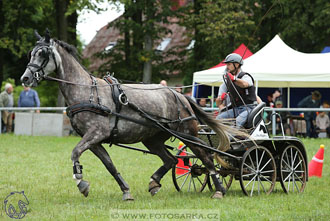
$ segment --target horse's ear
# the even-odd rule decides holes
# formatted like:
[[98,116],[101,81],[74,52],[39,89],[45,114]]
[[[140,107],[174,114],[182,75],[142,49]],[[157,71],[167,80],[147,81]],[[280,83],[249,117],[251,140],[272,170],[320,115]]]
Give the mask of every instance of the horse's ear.
[[38,30],[34,30],[34,33],[38,41],[42,39],[42,38],[37,31]]
[[46,43],[50,43],[50,33],[48,29],[49,28],[46,28],[45,37],[45,41]]

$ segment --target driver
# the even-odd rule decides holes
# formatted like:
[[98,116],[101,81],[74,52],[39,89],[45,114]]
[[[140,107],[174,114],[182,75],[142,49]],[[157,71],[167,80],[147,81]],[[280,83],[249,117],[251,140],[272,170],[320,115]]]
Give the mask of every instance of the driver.
[[[249,112],[257,105],[257,101],[256,90],[254,84],[254,80],[252,76],[248,73],[242,71],[241,67],[243,64],[243,59],[239,54],[233,53],[227,56],[224,62],[227,65],[226,72],[224,75],[224,83],[220,86],[216,103],[220,110],[225,108],[230,101],[233,108],[229,110],[223,112],[218,115],[216,119],[225,118],[236,118],[236,126],[239,128],[243,127],[247,119]],[[258,96],[259,103],[261,101]]]

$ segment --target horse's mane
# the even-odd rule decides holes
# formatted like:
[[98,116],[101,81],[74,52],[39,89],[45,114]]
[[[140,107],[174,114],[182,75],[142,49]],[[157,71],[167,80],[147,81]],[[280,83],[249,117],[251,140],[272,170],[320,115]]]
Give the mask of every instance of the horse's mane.
[[63,41],[57,39],[53,39],[56,43],[62,47],[70,54],[74,57],[74,58],[88,74],[92,75],[88,69],[81,63],[81,57],[78,52],[78,50],[74,46],[67,43]]
[[57,39],[53,39],[54,41],[62,47],[70,54],[79,62],[80,58],[79,53],[78,55],[78,50],[74,46],[67,43],[63,41]]

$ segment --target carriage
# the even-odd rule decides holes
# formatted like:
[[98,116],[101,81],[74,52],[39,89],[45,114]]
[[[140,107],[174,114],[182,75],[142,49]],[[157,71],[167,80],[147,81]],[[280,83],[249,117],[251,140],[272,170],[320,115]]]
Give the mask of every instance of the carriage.
[[[264,123],[263,112],[266,104],[262,102],[252,110],[248,117],[245,127],[249,132],[251,139],[247,139],[233,140],[230,145],[230,149],[226,153],[216,150],[211,150],[216,154],[223,156],[229,164],[228,169],[216,162],[217,174],[228,191],[234,179],[239,180],[241,188],[244,194],[248,196],[256,194],[268,194],[273,191],[276,182],[280,182],[284,193],[295,192],[299,193],[303,192],[308,179],[307,156],[305,148],[301,140],[295,137],[284,136],[283,125],[281,125],[283,136],[278,136],[270,137],[268,129],[268,124]],[[172,177],[175,188],[179,191],[195,191],[199,192],[203,191],[206,187],[213,191],[213,183],[208,174],[207,170],[185,144],[175,153],[180,162],[172,169]],[[217,146],[217,137],[214,132],[204,126],[200,126],[199,137],[211,146]]]
[[[73,177],[80,192],[87,198],[90,187],[89,182],[83,179],[82,166],[79,161],[82,154],[88,149],[96,155],[115,179],[123,193],[123,200],[133,200],[129,186],[114,165],[109,154],[102,144],[107,143],[134,150],[157,155],[161,158],[163,165],[151,175],[149,185],[149,192],[154,196],[161,187],[160,181],[165,174],[172,169],[172,174],[174,185],[178,191],[202,191],[207,187],[211,190],[215,190],[212,198],[222,198],[230,186],[234,178],[239,180],[243,191],[247,195],[259,194],[264,193],[269,194],[274,188],[276,181],[280,182],[285,192],[302,192],[306,186],[307,178],[307,158],[304,146],[300,140],[294,137],[270,137],[262,116],[265,104],[261,103],[250,112],[245,127],[251,137],[245,136],[241,139],[228,140],[228,134],[247,135],[234,128],[227,126],[220,121],[216,120],[204,111],[190,98],[179,93],[172,89],[158,85],[138,84],[129,85],[119,83],[112,75],[107,75],[102,79],[94,77],[81,65],[76,57],[75,48],[62,41],[51,38],[47,30],[44,39],[36,32],[38,41],[30,54],[30,60],[24,73],[21,78],[22,83],[28,86],[36,86],[43,80],[51,80],[59,82],[60,89],[68,105],[67,112],[73,127],[82,138],[72,151],[71,159],[73,164]],[[164,143],[171,137],[177,138],[187,145],[179,148],[174,156],[168,151],[176,149]],[[142,142],[148,150],[135,148],[126,144]],[[52,72],[56,72],[56,78],[49,76]],[[198,126],[198,122],[202,122],[208,126]],[[214,163],[215,159],[220,163]]]

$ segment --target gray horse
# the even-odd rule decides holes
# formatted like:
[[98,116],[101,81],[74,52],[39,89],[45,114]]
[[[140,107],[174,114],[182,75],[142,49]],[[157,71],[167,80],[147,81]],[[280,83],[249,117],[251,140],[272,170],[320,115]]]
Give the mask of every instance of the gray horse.
[[[118,183],[123,193],[123,200],[133,200],[128,185],[116,169],[108,153],[101,143],[114,143],[131,144],[141,142],[154,154],[158,155],[164,164],[150,177],[149,191],[153,196],[161,187],[160,182],[163,176],[177,163],[177,159],[169,152],[164,143],[174,134],[167,131],[175,131],[181,134],[179,137],[183,138],[185,134],[189,137],[197,137],[198,123],[197,118],[212,128],[220,138],[220,150],[226,150],[229,146],[229,140],[227,135],[231,129],[203,111],[190,99],[169,88],[153,84],[117,84],[113,81],[110,85],[103,79],[95,78],[78,62],[75,52],[75,48],[62,41],[51,39],[48,31],[43,38],[36,32],[38,40],[30,55],[30,61],[20,80],[27,86],[37,86],[41,80],[52,78],[48,75],[56,71],[56,79],[60,82],[59,86],[67,105],[71,106],[86,101],[98,107],[108,108],[108,115],[100,114],[95,111],[81,111],[71,116],[71,124],[82,138],[72,151],[71,159],[73,163],[73,177],[80,192],[87,197],[89,192],[89,183],[83,179],[82,167],[78,160],[85,150],[91,150],[102,162]],[[216,189],[213,198],[222,198],[225,192],[221,182],[216,175],[213,159],[210,152],[196,145],[196,141],[189,141],[189,139],[180,139],[189,147],[208,169],[215,184]],[[125,97],[121,98],[119,110],[113,88],[118,88]],[[156,123],[151,119],[157,119]]]

